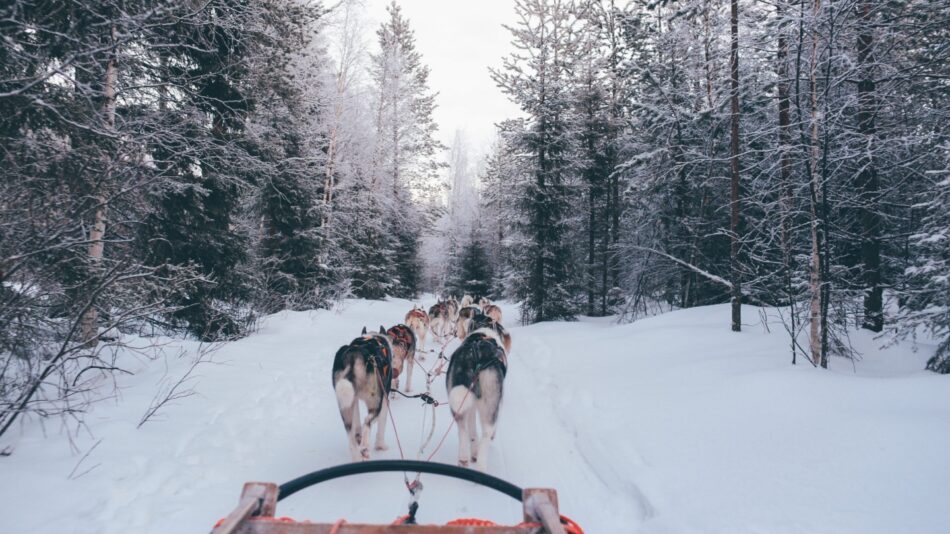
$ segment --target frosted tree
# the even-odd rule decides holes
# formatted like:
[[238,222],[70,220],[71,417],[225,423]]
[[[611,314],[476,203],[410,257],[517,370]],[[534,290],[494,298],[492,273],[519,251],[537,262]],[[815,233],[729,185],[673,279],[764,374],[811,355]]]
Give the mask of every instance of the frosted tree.
[[418,290],[421,272],[421,263],[418,255],[420,235],[428,221],[427,213],[417,207],[432,204],[433,200],[441,191],[438,174],[443,165],[437,158],[443,147],[435,137],[437,126],[433,118],[435,95],[428,87],[429,72],[415,46],[414,35],[398,4],[394,2],[387,7],[389,18],[377,31],[380,51],[372,57],[371,68],[375,113],[375,148],[370,189],[379,199],[387,220],[386,232],[390,238],[393,263],[390,275],[395,281],[393,295],[413,298]]
[[518,0],[514,7],[520,23],[510,27],[516,52],[504,60],[503,68],[492,71],[493,78],[502,89],[530,118],[519,144],[521,149],[532,155],[533,182],[523,203],[530,223],[525,233],[530,261],[522,266],[520,276],[528,280],[523,293],[516,296],[523,300],[521,317],[530,322],[558,319],[572,318],[577,311],[576,290],[579,284],[571,238],[572,228],[570,222],[574,173],[571,159],[576,141],[570,69],[581,23],[569,3],[558,0]]

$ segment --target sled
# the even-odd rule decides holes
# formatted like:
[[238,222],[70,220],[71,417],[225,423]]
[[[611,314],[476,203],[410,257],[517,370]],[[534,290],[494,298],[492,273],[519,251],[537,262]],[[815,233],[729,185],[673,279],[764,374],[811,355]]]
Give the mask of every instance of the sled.
[[[578,525],[559,514],[557,495],[554,489],[532,488],[522,489],[508,482],[482,472],[447,464],[406,460],[376,460],[337,466],[310,473],[279,486],[273,483],[249,482],[245,484],[238,506],[226,517],[220,520],[212,530],[212,534],[542,534],[584,534]],[[299,491],[322,482],[342,477],[366,473],[399,471],[436,474],[469,481],[496,490],[523,503],[523,522],[510,526],[498,525],[488,521],[473,519],[460,519],[444,525],[422,525],[400,523],[415,515],[415,508],[410,504],[410,515],[399,519],[393,524],[352,524],[340,519],[333,523],[302,521],[276,516],[277,502]]]

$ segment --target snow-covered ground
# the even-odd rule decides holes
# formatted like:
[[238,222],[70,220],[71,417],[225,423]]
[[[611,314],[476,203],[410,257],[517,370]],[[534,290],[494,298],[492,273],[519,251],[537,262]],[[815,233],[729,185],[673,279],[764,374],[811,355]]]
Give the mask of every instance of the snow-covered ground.
[[[748,324],[739,335],[728,331],[728,305],[673,312],[622,326],[604,319],[512,327],[513,345],[499,430],[490,454],[489,471],[520,486],[557,488],[562,510],[592,533],[667,532],[945,532],[950,518],[945,498],[950,468],[950,378],[921,371],[929,346],[914,354],[905,346],[879,351],[880,342],[860,332],[851,340],[864,355],[860,362],[835,360],[831,371],[816,370],[806,362],[791,367],[785,331],[775,323],[767,333],[755,307],[742,310]],[[0,441],[0,449],[12,446],[13,454],[0,460],[0,533],[204,532],[235,505],[244,481],[283,482],[312,470],[348,461],[349,455],[329,377],[334,352],[363,328],[398,323],[412,303],[396,300],[387,302],[348,301],[340,310],[280,314],[267,318],[258,334],[220,348],[197,372],[199,394],[162,409],[158,418],[136,428],[163,377],[184,373],[188,359],[139,363],[136,376],[121,376],[119,399],[95,406],[71,447],[58,426],[29,420]],[[307,519],[387,522],[404,513],[407,497],[400,473],[350,477],[305,490],[278,504],[278,514]],[[521,505],[489,489],[424,474],[419,520],[432,523],[472,515],[510,524],[519,521]],[[392,414],[406,457],[414,458],[424,435],[422,404],[417,400],[397,399]],[[457,439],[454,428],[433,460],[456,463]],[[448,407],[437,408],[437,427],[427,455],[450,424]],[[388,450],[375,458],[400,457],[391,425]],[[445,399],[444,379],[435,382],[435,397]],[[506,306],[505,317],[518,317],[514,307]]]

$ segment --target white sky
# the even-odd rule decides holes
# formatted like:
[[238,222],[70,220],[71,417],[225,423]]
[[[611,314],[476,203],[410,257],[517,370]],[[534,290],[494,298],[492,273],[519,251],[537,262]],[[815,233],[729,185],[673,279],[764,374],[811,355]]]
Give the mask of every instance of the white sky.
[[[500,68],[503,59],[511,50],[510,33],[500,25],[515,22],[512,0],[397,0],[415,33],[417,46],[425,64],[430,67],[430,88],[438,93],[435,119],[439,126],[439,139],[447,145],[451,145],[457,129],[462,129],[471,150],[477,154],[486,152],[494,136],[494,124],[520,115],[519,107],[511,103],[491,79],[487,67]],[[386,17],[386,7],[391,0],[366,0],[370,30],[369,44],[372,51],[376,49],[375,29]]]

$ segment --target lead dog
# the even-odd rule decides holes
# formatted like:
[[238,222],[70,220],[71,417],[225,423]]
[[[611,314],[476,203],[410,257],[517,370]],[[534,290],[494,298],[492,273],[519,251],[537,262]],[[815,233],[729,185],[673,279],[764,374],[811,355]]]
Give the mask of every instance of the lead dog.
[[[405,324],[409,326],[413,331],[416,337],[418,344],[417,349],[424,349],[430,320],[428,315],[424,309],[415,307],[405,315]],[[421,354],[419,359],[424,360]]]
[[392,367],[393,369],[392,384],[391,388],[394,390],[399,390],[399,377],[405,367],[407,373],[406,382],[406,393],[411,392],[411,387],[412,375],[416,351],[416,337],[412,329],[406,325],[402,324],[398,324],[386,330],[387,335],[391,341],[393,349]]
[[[379,333],[367,333],[364,327],[362,336],[353,340],[350,344],[343,346],[337,351],[334,361],[332,373],[332,381],[345,429],[349,438],[349,446],[353,461],[357,461],[369,459],[369,440],[372,424],[378,422],[375,450],[386,450],[385,431],[388,414],[388,396],[391,387],[393,346],[382,325]],[[359,402],[361,399],[367,407],[367,417],[360,426]]]
[[[503,384],[507,369],[507,355],[498,336],[492,329],[484,328],[473,331],[453,353],[448,366],[446,382],[450,408],[459,430],[459,464],[466,467],[470,461],[475,462],[480,470],[487,471],[488,447],[495,436],[496,426],[503,394]],[[477,443],[476,412],[481,429],[481,436]]]

